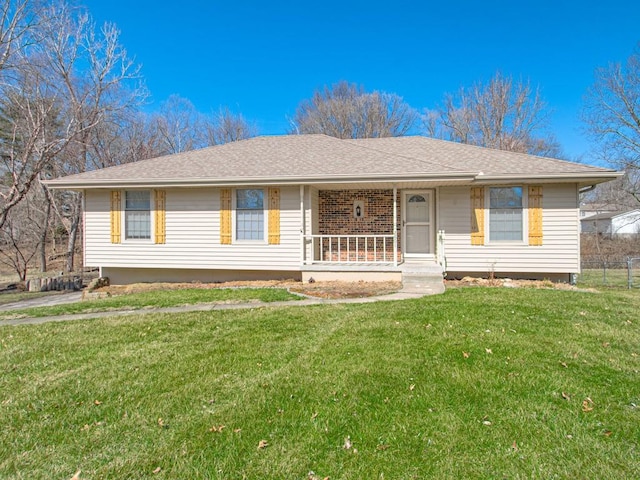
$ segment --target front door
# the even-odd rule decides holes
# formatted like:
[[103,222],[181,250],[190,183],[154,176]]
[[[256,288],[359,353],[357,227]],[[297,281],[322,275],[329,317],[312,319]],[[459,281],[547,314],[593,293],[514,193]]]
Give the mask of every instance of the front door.
[[433,245],[433,232],[432,227],[433,223],[433,192],[429,190],[423,191],[407,191],[403,192],[403,216],[402,223],[403,227],[402,234],[404,256],[409,259],[414,258],[416,259],[433,257],[434,252]]

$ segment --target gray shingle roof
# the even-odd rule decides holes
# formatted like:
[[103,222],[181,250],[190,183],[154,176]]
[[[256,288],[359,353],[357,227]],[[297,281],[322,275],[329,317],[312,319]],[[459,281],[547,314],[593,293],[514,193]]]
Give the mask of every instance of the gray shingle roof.
[[577,179],[591,178],[603,181],[619,175],[612,170],[552,159],[461,144],[417,136],[354,140],[343,140],[323,135],[287,135],[283,136],[265,136],[141,161],[65,177],[47,182],[53,188],[96,188],[113,186],[152,185],[206,185],[250,183],[318,183],[338,180],[360,182],[376,180],[465,179],[470,182],[499,177]]

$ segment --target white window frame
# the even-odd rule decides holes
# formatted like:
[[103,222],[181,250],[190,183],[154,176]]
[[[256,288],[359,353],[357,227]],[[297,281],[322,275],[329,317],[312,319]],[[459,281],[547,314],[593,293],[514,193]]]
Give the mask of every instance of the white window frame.
[[[232,233],[233,243],[265,245],[268,244],[268,201],[266,188],[256,187],[245,187],[241,188],[232,189]],[[237,194],[238,190],[257,190],[262,191],[263,199],[263,238],[254,240],[250,239],[237,239]]]
[[[486,244],[493,245],[526,245],[528,237],[528,190],[525,185],[516,184],[518,185],[494,185],[485,187],[485,234]],[[491,240],[491,202],[491,188],[522,188],[522,205],[521,209],[522,213],[522,234],[520,239],[504,240]]]
[[[122,203],[121,210],[122,208],[121,230],[124,241],[128,243],[153,243],[153,238],[155,225],[154,222],[154,201],[152,191],[148,189],[128,189],[126,190],[122,190]],[[127,214],[126,201],[128,192],[141,192],[141,191],[149,193],[149,238],[129,238],[127,234]]]

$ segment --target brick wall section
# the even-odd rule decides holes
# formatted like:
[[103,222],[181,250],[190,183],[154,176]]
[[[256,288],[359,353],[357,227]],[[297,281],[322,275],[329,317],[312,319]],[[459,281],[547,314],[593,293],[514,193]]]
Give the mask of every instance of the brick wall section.
[[[319,190],[319,234],[326,235],[391,235],[393,231],[393,190],[377,189],[356,189],[352,190]],[[352,253],[350,257],[346,258],[346,239],[342,241],[340,258],[338,258],[336,242],[332,247],[331,261],[363,261],[382,260],[383,245],[380,240],[376,246],[377,258],[372,255],[373,246],[371,241],[367,247],[368,251],[365,255],[362,239],[358,243],[359,252],[356,253],[355,240],[351,240],[349,249]],[[355,219],[354,212],[354,200],[360,200],[364,202],[364,217]],[[400,260],[401,240],[401,212],[400,197],[398,193],[398,255]],[[386,252],[388,261],[392,261],[393,255],[393,240],[387,240]],[[329,247],[326,241],[323,247],[325,261],[329,259]]]

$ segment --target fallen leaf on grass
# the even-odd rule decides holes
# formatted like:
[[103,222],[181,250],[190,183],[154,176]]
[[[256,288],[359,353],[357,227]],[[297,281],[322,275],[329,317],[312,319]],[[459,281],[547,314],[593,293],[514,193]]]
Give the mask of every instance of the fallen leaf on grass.
[[352,448],[352,443],[350,439],[350,436],[347,436],[345,439],[343,447],[344,449],[348,449],[347,450]]
[[311,420],[315,420],[313,419],[317,418],[318,414],[318,412],[314,412],[311,417]]
[[564,368],[568,368],[568,367],[567,363],[566,363],[562,361],[561,360],[560,365],[564,367]]
[[568,401],[570,401],[570,395],[564,392],[562,392],[562,398]]
[[383,451],[389,448],[389,445],[383,444],[381,444],[377,446],[376,449],[380,451]]
[[241,432],[241,428],[237,428],[232,431],[235,433],[239,433]]
[[266,448],[269,445],[267,441],[265,440],[260,440],[257,448],[258,450]]
[[518,451],[519,449],[517,445],[517,443],[514,439],[511,449],[512,448],[513,451]]
[[102,402],[98,400],[94,400],[94,405],[98,406],[102,404]]
[[606,348],[610,346],[610,343],[608,342],[604,342],[603,341],[602,345],[605,349]]
[[608,430],[606,430],[603,432],[603,436],[604,435],[608,437],[612,435],[612,431]]
[[487,354],[491,354],[493,353],[491,349],[487,348],[485,348],[485,350]]
[[[311,471],[308,473],[307,480],[320,480],[320,477],[316,475],[313,471]],[[323,476],[322,480],[330,480],[330,477],[328,476],[324,477]]]
[[157,468],[153,470],[153,474],[157,474],[161,472],[161,467],[157,467]]
[[586,413],[587,412],[589,412],[593,410],[594,403],[588,396],[582,403],[582,411]]
[[415,389],[415,384],[412,384],[409,386],[409,390],[412,391]]
[[470,353],[462,351],[464,352],[462,352],[463,354],[463,358],[468,359],[470,357]]
[[221,425],[217,426],[213,425],[209,430],[211,432],[221,432],[225,427],[225,425]]
[[158,425],[162,428],[169,428],[169,426],[162,418],[158,418],[158,422],[157,420]]
[[81,470],[78,470],[71,478],[70,480],[80,480],[80,476]]

